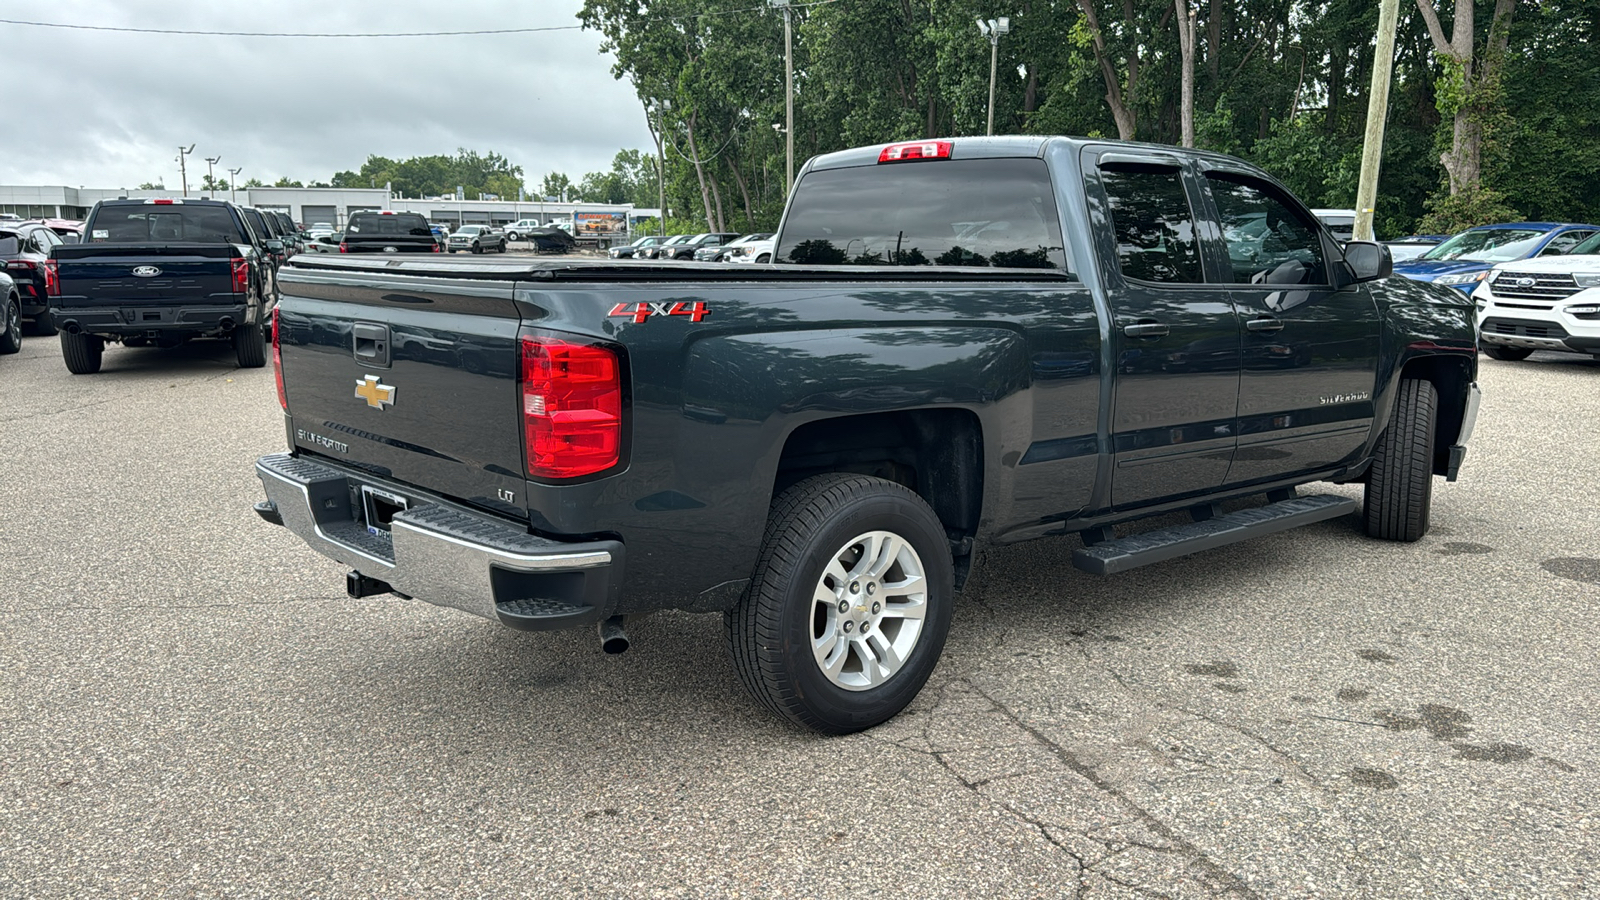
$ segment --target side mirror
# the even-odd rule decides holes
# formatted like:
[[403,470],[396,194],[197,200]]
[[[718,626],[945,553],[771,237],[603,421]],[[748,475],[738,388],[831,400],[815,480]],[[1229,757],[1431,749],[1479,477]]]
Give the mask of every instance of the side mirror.
[[266,241],[266,245],[269,250],[275,253],[280,253],[284,251],[285,245],[283,241],[278,239],[270,239]]
[[1388,247],[1380,243],[1363,241],[1351,241],[1343,247],[1346,260],[1354,277],[1352,283],[1362,283],[1388,278],[1393,272],[1393,260]]

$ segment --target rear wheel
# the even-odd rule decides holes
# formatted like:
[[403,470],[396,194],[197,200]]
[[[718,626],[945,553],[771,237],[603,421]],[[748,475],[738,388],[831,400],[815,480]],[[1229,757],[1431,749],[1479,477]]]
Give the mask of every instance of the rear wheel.
[[1482,347],[1486,355],[1493,359],[1503,361],[1519,361],[1527,359],[1534,351],[1530,348],[1515,347],[1500,345],[1489,344]]
[[788,489],[773,503],[752,584],[725,618],[731,652],[742,681],[757,700],[777,714],[817,731],[840,734],[872,728],[897,714],[916,696],[931,674],[942,650],[951,618],[954,577],[948,540],[937,516],[918,495],[899,484],[867,476],[841,473],[812,477]]
[[1401,382],[1389,425],[1378,440],[1365,489],[1364,508],[1365,528],[1369,535],[1380,539],[1411,542],[1425,535],[1429,526],[1437,402],[1437,391],[1431,382],[1407,378]]
[[104,345],[103,339],[97,336],[81,333],[60,332],[60,339],[64,360],[70,372],[74,374],[93,374],[99,372],[101,368]]
[[233,329],[232,340],[237,362],[241,368],[259,368],[265,365],[265,351],[262,328],[259,323],[249,323]]
[[23,339],[20,309],[20,300],[14,295],[7,298],[7,302],[4,310],[0,312],[0,323],[4,328],[3,335],[0,335],[0,354],[14,354],[20,351]]

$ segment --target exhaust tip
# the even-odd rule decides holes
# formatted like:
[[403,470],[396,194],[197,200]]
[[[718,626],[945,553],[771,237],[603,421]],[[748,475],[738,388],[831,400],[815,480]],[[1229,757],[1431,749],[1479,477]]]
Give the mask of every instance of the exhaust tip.
[[235,324],[231,317],[224,316],[219,322],[219,326],[223,332],[230,332],[235,326]]
[[81,330],[79,324],[74,320],[69,320],[61,325],[61,330],[73,335],[79,334]]
[[618,655],[627,651],[630,646],[630,641],[624,628],[625,617],[620,615],[608,618],[600,624],[599,629],[602,651],[609,655]]

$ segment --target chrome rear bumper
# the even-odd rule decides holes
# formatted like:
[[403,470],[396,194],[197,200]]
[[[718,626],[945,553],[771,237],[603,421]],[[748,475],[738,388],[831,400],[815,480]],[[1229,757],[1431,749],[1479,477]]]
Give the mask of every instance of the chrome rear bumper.
[[[458,506],[424,493],[300,456],[275,454],[260,458],[255,467],[267,493],[269,509],[257,506],[262,518],[278,521],[318,552],[392,588],[394,592],[530,630],[576,627],[602,621],[613,607],[623,547],[618,541],[561,542],[532,535],[512,522]],[[363,488],[403,505],[385,522],[374,522]]]

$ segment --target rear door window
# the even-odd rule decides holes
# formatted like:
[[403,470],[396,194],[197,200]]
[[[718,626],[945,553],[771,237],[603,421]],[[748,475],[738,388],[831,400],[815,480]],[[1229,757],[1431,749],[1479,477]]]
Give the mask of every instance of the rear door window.
[[1124,277],[1153,283],[1198,283],[1202,281],[1201,260],[1194,219],[1179,169],[1165,166],[1116,163],[1100,166],[1100,180],[1109,202],[1119,267]]
[[1067,270],[1064,246],[1052,185],[1045,161],[1033,157],[910,162],[808,172],[798,186],[783,228],[776,261],[807,265],[970,266]]

